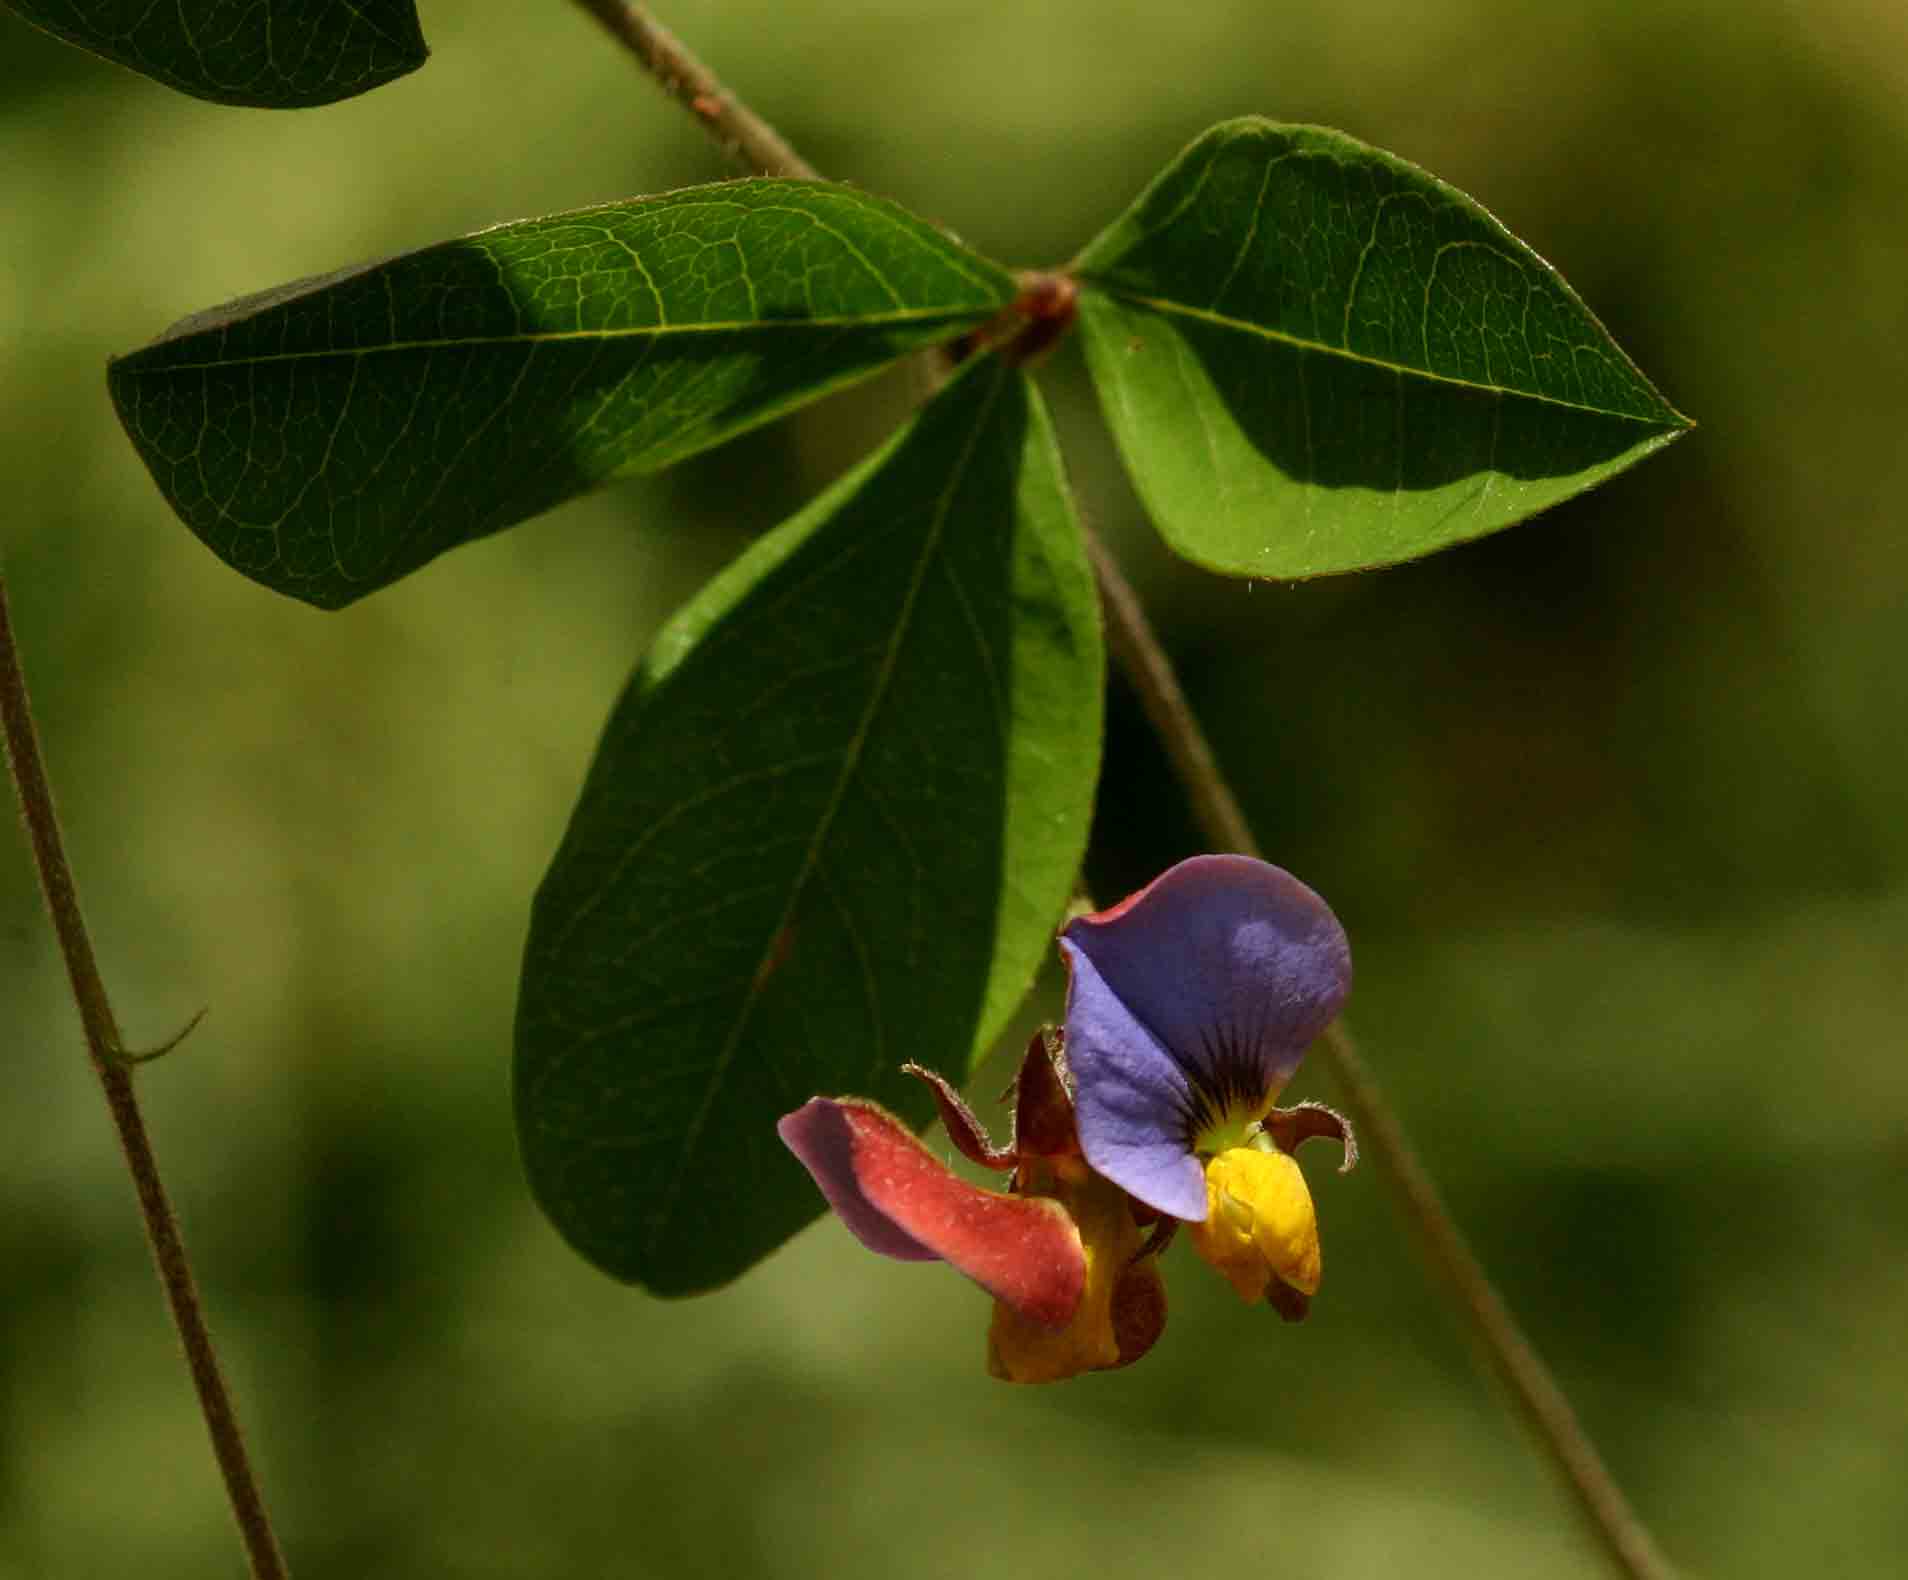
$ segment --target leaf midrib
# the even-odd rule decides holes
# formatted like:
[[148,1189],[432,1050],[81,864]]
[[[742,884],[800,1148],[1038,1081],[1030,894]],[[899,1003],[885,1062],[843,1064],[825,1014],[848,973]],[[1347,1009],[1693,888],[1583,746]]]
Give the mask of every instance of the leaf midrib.
[[767,934],[761,955],[750,974],[748,990],[711,1070],[703,1100],[686,1125],[676,1164],[667,1177],[646,1252],[653,1261],[668,1229],[685,1174],[760,997],[765,968],[803,898],[858,764],[874,721],[881,709],[929,567],[933,561],[950,511],[994,405],[1008,381],[1004,370],[994,370],[996,385],[981,404],[962,449],[935,504],[933,520],[918,556],[875,682],[842,758],[842,765],[790,889],[788,900]]
[[1179,317],[1247,334],[1282,345],[1434,383],[1500,397],[1507,397],[1615,420],[1633,422],[1646,428],[1675,431],[1690,425],[1669,407],[1669,416],[1655,417],[1615,410],[1507,386],[1480,383],[1425,368],[1379,358],[1323,342],[1309,340],[1278,329],[1192,305],[1120,289],[1088,279],[1090,288],[1109,299],[1168,317]]
[[871,328],[984,318],[991,309],[931,308],[875,314],[758,319],[638,326],[617,329],[549,331],[379,343],[375,345],[191,361],[138,364],[146,352],[134,352],[116,364],[122,371],[138,376],[212,370],[408,352],[427,352],[489,346],[534,345],[572,341],[586,342],[766,330]]

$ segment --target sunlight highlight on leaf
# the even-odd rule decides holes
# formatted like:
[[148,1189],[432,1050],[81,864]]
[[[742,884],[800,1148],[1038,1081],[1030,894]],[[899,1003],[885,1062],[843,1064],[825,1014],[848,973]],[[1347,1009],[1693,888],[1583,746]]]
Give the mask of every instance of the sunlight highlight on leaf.
[[1135,486],[1168,543],[1187,559],[1229,575],[1294,579],[1403,561],[1505,527],[1611,476],[1679,436],[1690,424],[1667,404],[1553,269],[1469,198],[1414,166],[1334,131],[1247,118],[1221,124],[1198,140],[1077,261],[1082,329],[1091,372]]
[[1012,299],[1011,277],[893,204],[843,187],[763,180],[720,184],[495,228],[389,261],[281,288],[187,320],[153,345],[113,363],[108,378],[122,422],[173,508],[219,556],[267,587],[336,608],[405,575],[447,549],[523,520],[618,474],[654,471],[971,328]]

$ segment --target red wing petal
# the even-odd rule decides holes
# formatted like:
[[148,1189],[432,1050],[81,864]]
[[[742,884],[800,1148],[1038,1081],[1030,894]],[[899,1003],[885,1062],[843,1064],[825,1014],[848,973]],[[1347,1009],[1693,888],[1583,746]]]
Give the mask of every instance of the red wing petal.
[[1086,1277],[1086,1260],[1078,1230],[1064,1208],[1051,1199],[998,1195],[955,1176],[893,1115],[866,1099],[814,1099],[779,1122],[778,1132],[812,1174],[845,1223],[870,1249],[907,1260],[944,1259],[1027,1318],[1052,1327],[1065,1326],[1078,1307]]
[[885,1123],[911,1143],[914,1138],[879,1106],[858,1100],[841,1102],[817,1097],[777,1122],[778,1135],[805,1167],[848,1229],[871,1250],[893,1258],[918,1261],[939,1259],[939,1252],[910,1235],[869,1196],[860,1182],[869,1143],[862,1138]]

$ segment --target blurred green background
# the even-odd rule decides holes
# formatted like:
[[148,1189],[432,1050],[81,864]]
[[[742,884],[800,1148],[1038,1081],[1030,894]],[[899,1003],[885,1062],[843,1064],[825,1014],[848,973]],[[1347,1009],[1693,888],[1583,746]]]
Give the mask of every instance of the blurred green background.
[[[1176,1251],[1166,1341],[1136,1370],[1021,1392],[982,1375],[986,1298],[948,1271],[878,1262],[828,1222],[716,1297],[665,1304],[602,1279],[563,1249],[526,1200],[506,1108],[509,1026],[526,910],[612,698],[659,621],[729,555],[873,445],[915,393],[899,375],[651,482],[620,487],[450,557],[344,614],[322,615],[241,581],[171,519],[111,418],[102,365],[186,313],[267,285],[517,217],[728,175],[717,154],[573,5],[424,0],[431,64],[360,101],[295,115],[198,105],[0,19],[0,546],[82,891],[129,1039],[156,1043],[204,1004],[207,1023],[141,1086],[286,1546],[298,1575],[1152,1576],[1249,1566],[1308,1576],[1595,1575],[1596,1560],[1423,1280],[1373,1172],[1316,1176],[1328,1277],[1309,1324],[1285,1329]],[[1908,1555],[1908,824],[1908,533],[1908,13],[1890,0],[1204,3],[675,3],[664,15],[826,171],[903,200],[1012,263],[1061,262],[1200,129],[1244,111],[1340,125],[1464,186],[1555,263],[1700,430],[1634,474],[1536,523],[1410,568],[1289,588],[1222,583],[1166,562],[1119,477],[1070,347],[1047,370],[1081,496],[1145,587],[1271,853],[1335,901],[1358,955],[1353,1021],[1476,1241],[1666,1547],[1696,1575],[1897,1574]],[[19,840],[0,841],[0,991],[8,1053],[0,1122],[0,1577],[239,1574],[241,1563]],[[1196,841],[1126,695],[1116,688],[1091,875],[1111,897]]]

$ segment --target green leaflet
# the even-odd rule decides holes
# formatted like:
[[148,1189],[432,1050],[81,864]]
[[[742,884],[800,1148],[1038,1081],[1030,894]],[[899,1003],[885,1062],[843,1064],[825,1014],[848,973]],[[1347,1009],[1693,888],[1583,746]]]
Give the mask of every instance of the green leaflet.
[[157,343],[111,364],[108,381],[123,424],[172,507],[219,556],[268,587],[336,608],[410,572],[447,549],[527,518],[619,473],[654,471],[980,323],[1013,299],[1012,278],[890,202],[829,184],[757,180],[720,184],[505,226],[382,263],[284,287],[184,321]]
[[118,0],[4,0],[19,15],[60,38],[191,95],[226,104],[275,108],[312,107],[360,94],[417,68],[428,56],[413,0]]
[[1556,272],[1469,198],[1412,165],[1334,131],[1247,118],[1221,124],[1199,139],[1077,260],[1085,350],[1108,417],[1136,488],[1169,544],[1184,557],[1226,574],[1293,579],[1402,561],[1509,525],[1609,477],[1680,435],[1690,424],[1663,400]]
[[816,1094],[868,1094],[920,1122],[933,1112],[925,1088],[897,1072],[910,1059],[959,1077],[1002,1027],[1050,946],[1084,850],[1099,752],[1103,661],[1095,593],[1048,419],[1030,382],[990,357],[966,369],[890,445],[722,572],[666,629],[611,717],[569,829],[535,901],[519,1006],[515,1082],[520,1142],[534,1193],[564,1236],[604,1270],[664,1293],[691,1293],[733,1278],[822,1211],[822,1198],[776,1137],[773,1120]]

